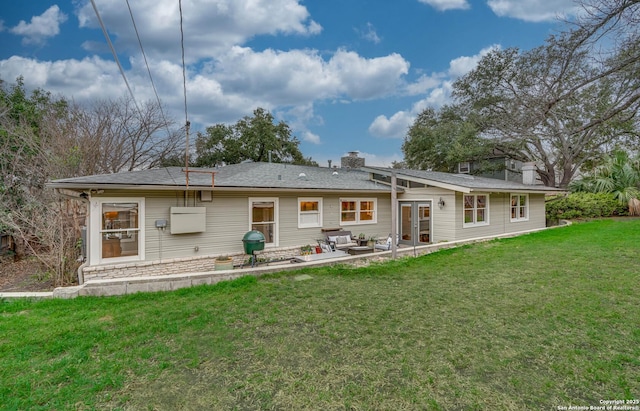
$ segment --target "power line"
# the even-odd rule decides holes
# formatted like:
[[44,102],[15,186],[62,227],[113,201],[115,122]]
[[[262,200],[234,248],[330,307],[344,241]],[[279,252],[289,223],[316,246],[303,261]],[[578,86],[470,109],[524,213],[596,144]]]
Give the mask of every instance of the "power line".
[[142,44],[132,11],[130,5],[129,0],[126,0],[132,22],[135,32],[145,63],[152,87],[157,100],[163,121],[167,130],[167,136],[168,138],[171,134],[168,127],[168,122],[165,116],[159,96],[154,82],[152,76],[145,52]]
[[111,41],[105,26],[97,8],[94,0],[91,0],[92,5],[107,42],[111,50],[118,67],[123,78],[127,88],[133,100],[135,106],[138,112],[142,116],[141,111],[134,96],[125,74],[114,47]]
[[186,78],[185,54],[184,43],[183,19],[182,4],[182,0],[179,0],[180,25],[181,41],[182,64],[183,82],[184,105],[185,113],[185,132],[186,136],[185,153],[186,184],[188,190],[189,179],[189,169],[188,171],[189,163],[189,133],[190,123],[188,119],[187,101]]
[[183,84],[184,103],[185,115],[185,122],[188,123],[187,105],[186,84],[186,76],[185,57],[184,40],[183,23],[182,0],[179,0],[180,23],[181,43],[182,62]]

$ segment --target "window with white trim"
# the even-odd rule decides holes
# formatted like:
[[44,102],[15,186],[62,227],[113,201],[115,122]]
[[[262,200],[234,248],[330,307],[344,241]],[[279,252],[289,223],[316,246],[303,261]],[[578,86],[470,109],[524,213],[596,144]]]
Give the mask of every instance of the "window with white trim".
[[373,224],[377,223],[377,199],[373,198],[361,199],[344,198],[346,199],[340,199],[341,210],[340,219],[340,223],[343,225],[358,224]]
[[511,222],[528,221],[529,217],[529,201],[528,194],[511,194]]
[[250,229],[260,231],[265,236],[265,245],[277,245],[278,223],[278,198],[249,198],[250,216]]
[[101,198],[92,200],[93,211],[91,215],[91,257],[92,261],[110,262],[144,260],[144,198]]
[[468,227],[484,225],[489,225],[489,196],[486,194],[463,194],[463,227]]
[[322,198],[298,198],[298,228],[305,228],[322,227],[323,222],[322,209]]

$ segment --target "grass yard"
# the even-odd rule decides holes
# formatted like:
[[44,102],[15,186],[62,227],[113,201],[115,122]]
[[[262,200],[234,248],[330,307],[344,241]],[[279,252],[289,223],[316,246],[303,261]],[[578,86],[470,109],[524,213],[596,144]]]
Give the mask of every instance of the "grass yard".
[[[572,406],[599,406],[606,400],[640,401],[640,219],[594,221],[506,240],[500,240],[357,269],[342,267],[310,269],[165,293],[33,302],[0,302],[0,407],[11,410],[124,409],[169,410],[236,409],[473,410],[552,410]],[[297,282],[302,274],[312,278]]]

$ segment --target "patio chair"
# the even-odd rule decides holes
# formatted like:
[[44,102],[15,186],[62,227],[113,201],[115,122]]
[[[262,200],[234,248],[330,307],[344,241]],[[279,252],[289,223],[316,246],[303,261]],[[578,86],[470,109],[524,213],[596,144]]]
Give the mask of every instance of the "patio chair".
[[[384,243],[376,243],[373,247],[377,250],[386,251],[391,250],[392,240],[392,236],[390,233]],[[396,244],[397,246],[397,241]]]

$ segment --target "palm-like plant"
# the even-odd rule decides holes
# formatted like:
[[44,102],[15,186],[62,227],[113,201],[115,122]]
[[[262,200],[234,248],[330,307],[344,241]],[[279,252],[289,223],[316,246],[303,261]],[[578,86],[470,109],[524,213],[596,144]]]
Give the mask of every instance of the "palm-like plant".
[[612,156],[606,158],[603,164],[584,177],[575,181],[570,185],[570,189],[575,192],[611,193],[619,202],[629,204],[629,215],[640,215],[640,158],[630,158],[627,152],[621,151],[615,151]]

